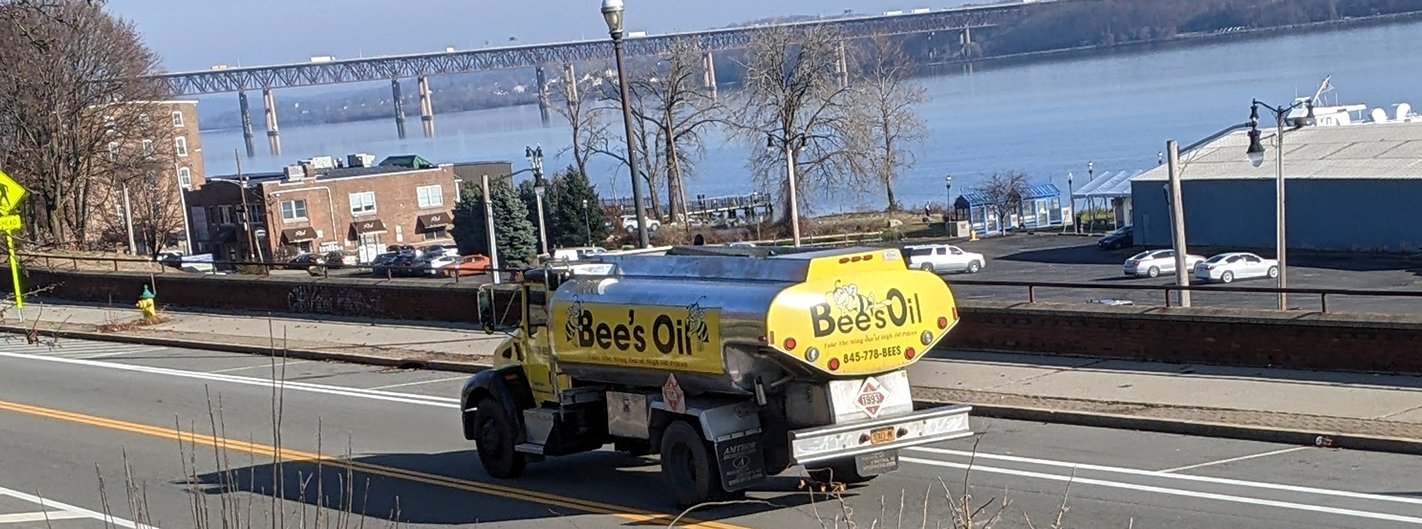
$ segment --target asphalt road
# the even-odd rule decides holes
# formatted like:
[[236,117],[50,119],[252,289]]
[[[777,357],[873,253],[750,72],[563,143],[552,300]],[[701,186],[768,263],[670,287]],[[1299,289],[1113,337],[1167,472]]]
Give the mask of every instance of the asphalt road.
[[[1123,275],[1124,260],[1143,249],[1102,251],[1095,244],[1096,238],[1052,235],[1016,235],[961,243],[963,249],[984,254],[989,261],[982,272],[973,275],[955,274],[946,276],[959,298],[1028,301],[1028,293],[1025,287],[982,286],[958,283],[979,280],[1066,283],[1101,285],[1100,289],[1037,288],[1035,294],[1038,301],[1082,303],[1098,299],[1120,299],[1133,301],[1136,305],[1165,306],[1165,294],[1160,291],[1109,290],[1112,285],[1173,285],[1175,277],[1133,278]],[[1331,255],[1327,256],[1301,254],[1289,256],[1288,280],[1290,288],[1308,288],[1422,292],[1422,260],[1400,257]],[[1329,312],[1422,313],[1422,298],[1328,296],[1327,303]],[[1193,306],[1270,309],[1277,308],[1277,296],[1269,294],[1209,292],[1223,285],[1205,285],[1205,291],[1192,292]],[[1289,298],[1290,308],[1315,312],[1322,308],[1318,295],[1296,295]],[[1235,281],[1230,287],[1274,287],[1274,282],[1267,279]],[[1191,250],[1206,258],[1219,252]]]
[[[500,481],[487,478],[460,432],[455,397],[464,376],[447,372],[391,370],[359,365],[292,361],[284,367],[284,382],[273,384],[271,360],[243,355],[69,340],[52,349],[11,342],[0,344],[0,528],[102,527],[103,513],[157,527],[220,527],[222,519],[241,518],[236,527],[358,527],[360,523],[383,528],[392,517],[406,527],[616,528],[631,525],[665,526],[670,507],[659,491],[654,460],[597,452],[537,464],[519,481]],[[1213,528],[1398,527],[1422,525],[1421,459],[1409,456],[1008,421],[974,420],[979,437],[905,452],[902,470],[832,499],[799,493],[794,470],[749,495],[756,503],[716,507],[693,513],[695,528],[829,528],[849,514],[860,527],[919,527],[927,512],[928,527],[952,527],[953,499],[970,492],[972,505],[1007,502],[1000,527],[1049,526],[1066,498],[1065,527]],[[43,511],[70,518],[47,525],[37,519]],[[348,500],[355,517],[340,515]]]

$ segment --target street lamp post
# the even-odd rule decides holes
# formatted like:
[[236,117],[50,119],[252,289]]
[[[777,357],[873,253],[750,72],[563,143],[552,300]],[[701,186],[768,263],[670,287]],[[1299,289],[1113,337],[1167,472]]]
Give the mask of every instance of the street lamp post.
[[590,226],[590,215],[588,209],[589,204],[588,200],[584,199],[581,202],[585,220],[585,245],[591,246],[592,244]]
[[951,194],[952,180],[952,175],[945,175],[946,199],[947,200],[945,208],[945,223],[951,219],[953,208],[953,202]]
[[637,152],[633,130],[629,91],[624,61],[623,40],[623,26],[624,4],[623,0],[603,0],[601,10],[608,27],[614,46],[627,149],[627,160],[632,179],[633,200],[640,247],[645,248],[650,246],[647,228],[646,216],[642,201],[642,184],[638,172]]
[[1075,221],[1077,219],[1075,207],[1074,194],[1074,185],[1073,187],[1074,174],[1069,171],[1068,175],[1068,179],[1069,193],[1068,191],[1069,212],[1072,216],[1073,233],[1079,233],[1079,223]]
[[534,177],[534,190],[536,198],[536,206],[539,224],[539,231],[542,253],[551,255],[546,232],[546,219],[544,211],[544,200],[546,189],[543,172],[543,153],[540,146],[534,148],[526,147],[526,158],[530,160]]
[[[1094,162],[1088,160],[1088,183],[1094,181]],[[1093,228],[1095,223],[1094,215],[1090,220]],[[1092,206],[1092,201],[1088,197],[1088,207]]]
[[[1276,152],[1276,249],[1277,266],[1278,309],[1288,311],[1287,294],[1282,290],[1287,288],[1287,280],[1286,181],[1283,168],[1283,137],[1285,129],[1286,114],[1304,105],[1307,109],[1307,119],[1311,120],[1314,115],[1312,99],[1301,99],[1287,107],[1268,105],[1256,99],[1251,102],[1250,129],[1248,133],[1249,143],[1246,153],[1248,159],[1254,167],[1260,167],[1264,160],[1265,149],[1261,141],[1261,134],[1257,127],[1259,119],[1259,109],[1261,105],[1274,114],[1276,122],[1275,146]],[[1304,122],[1300,122],[1295,127],[1302,127]]]
[[802,134],[796,134],[786,138],[778,137],[771,133],[767,133],[767,149],[773,151],[779,147],[783,148],[787,171],[789,200],[789,211],[791,222],[793,247],[801,247],[801,240],[798,205],[796,167],[794,155],[794,148],[797,142],[801,148],[806,144],[806,137]]

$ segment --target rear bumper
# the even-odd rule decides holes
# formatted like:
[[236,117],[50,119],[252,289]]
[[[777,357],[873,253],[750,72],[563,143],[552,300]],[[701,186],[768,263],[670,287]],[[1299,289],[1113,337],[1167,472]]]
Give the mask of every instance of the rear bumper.
[[[791,454],[792,464],[805,464],[857,456],[863,454],[893,450],[970,436],[969,413],[972,407],[959,405],[919,411],[911,414],[856,423],[818,427],[790,432]],[[870,443],[871,432],[892,428],[896,433],[894,441],[877,444]]]

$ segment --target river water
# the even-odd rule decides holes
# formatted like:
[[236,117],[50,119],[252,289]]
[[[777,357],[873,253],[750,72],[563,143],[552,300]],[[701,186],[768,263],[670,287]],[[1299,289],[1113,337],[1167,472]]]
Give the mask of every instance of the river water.
[[[1422,21],[1109,53],[1015,65],[979,65],[970,72],[956,66],[944,73],[919,79],[932,99],[919,110],[929,129],[929,139],[916,148],[916,165],[903,174],[896,191],[908,207],[945,201],[944,175],[953,175],[953,195],[971,188],[996,171],[1025,171],[1034,183],[1053,182],[1066,192],[1068,172],[1075,173],[1075,186],[1085,185],[1087,161],[1093,161],[1097,175],[1150,168],[1170,138],[1186,146],[1227,126],[1247,120],[1250,100],[1255,97],[1275,105],[1288,104],[1295,95],[1311,95],[1325,76],[1331,75],[1340,102],[1387,108],[1404,101],[1422,108],[1422,63],[1415,51],[1422,48]],[[438,163],[480,160],[511,160],[521,168],[524,145],[542,144],[550,169],[567,165],[569,156],[556,154],[571,141],[567,127],[555,116],[551,126],[543,127],[535,105],[436,116],[437,138],[423,138],[417,112],[407,122],[410,138],[398,140],[393,119],[282,128],[283,157],[270,157],[262,130],[257,131],[258,158],[244,160],[245,170],[274,170],[308,156],[369,152],[379,157],[414,152]],[[725,195],[761,190],[750,178],[745,161],[754,146],[714,138],[688,183],[690,194]],[[870,188],[862,192],[811,190],[816,214],[884,208],[882,192]],[[242,148],[241,130],[216,130],[202,133],[208,175],[234,174],[233,150]],[[629,195],[628,175],[604,159],[595,163],[590,175],[604,197]],[[260,128],[260,107],[253,118]]]

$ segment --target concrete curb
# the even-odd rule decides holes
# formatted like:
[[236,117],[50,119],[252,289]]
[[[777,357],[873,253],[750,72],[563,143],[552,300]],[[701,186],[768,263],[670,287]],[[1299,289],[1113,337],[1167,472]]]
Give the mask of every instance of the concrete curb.
[[[1330,447],[1367,451],[1422,455],[1422,440],[1320,431],[1293,430],[1246,425],[1092,412],[1088,412],[974,403],[966,403],[973,408],[972,415],[992,418],[1116,429],[1133,430],[1300,445],[1316,445],[1320,436],[1328,439]],[[440,360],[394,355],[388,357],[354,352],[287,348],[286,358],[319,361],[336,361],[357,364],[470,373],[476,373],[491,367],[477,363]],[[272,356],[274,350],[268,347],[102,332],[67,330],[39,330],[42,336],[195,349],[265,356]],[[31,331],[28,327],[0,324],[0,331],[24,335]],[[953,403],[915,399],[915,407],[924,408],[963,403]]]
[[[1312,445],[1365,451],[1384,452],[1422,456],[1422,440],[1320,431],[1297,430],[1246,425],[1104,413],[1046,409],[1042,408],[1001,406],[989,404],[968,403],[976,416],[1014,420],[1179,434],[1203,437],[1223,438],[1307,446]],[[939,406],[945,403],[921,400],[924,405]],[[1326,444],[1318,444],[1319,437],[1325,438]]]

